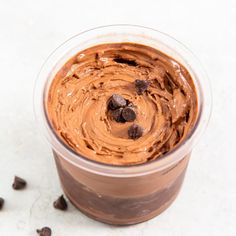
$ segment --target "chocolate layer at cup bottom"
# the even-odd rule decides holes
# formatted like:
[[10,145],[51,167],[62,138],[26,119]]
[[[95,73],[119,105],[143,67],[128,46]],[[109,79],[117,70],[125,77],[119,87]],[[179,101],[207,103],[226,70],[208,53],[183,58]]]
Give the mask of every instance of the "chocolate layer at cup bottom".
[[178,195],[180,188],[171,199],[163,205],[161,206],[156,210],[150,213],[139,218],[131,219],[107,219],[107,217],[102,218],[99,216],[89,213],[86,208],[85,210],[82,206],[79,206],[70,196],[66,191],[63,185],[62,186],[62,187],[66,195],[72,204],[77,208],[84,214],[90,218],[107,224],[121,226],[132,225],[144,222],[149,220],[159,215],[169,207],[174,201]]
[[116,196],[101,195],[76,180],[64,169],[56,155],[55,156],[56,164],[63,189],[69,199],[81,212],[94,219],[105,223],[119,225],[127,225],[139,223],[150,219],[158,215],[171,205],[171,204],[177,196],[181,187],[185,174],[186,168],[167,186],[163,186],[163,188],[153,193],[137,197],[128,197],[120,198]]

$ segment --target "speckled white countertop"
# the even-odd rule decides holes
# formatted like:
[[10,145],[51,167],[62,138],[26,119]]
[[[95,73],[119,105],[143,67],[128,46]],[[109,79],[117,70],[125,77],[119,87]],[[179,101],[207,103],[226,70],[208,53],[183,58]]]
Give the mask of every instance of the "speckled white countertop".
[[[59,1],[1,0],[0,5],[0,196],[6,199],[4,207],[0,214],[0,236],[29,236],[36,235],[35,229],[47,225],[51,227],[55,236],[88,236],[92,235],[113,236],[139,236],[143,235],[152,236],[188,236],[223,235],[232,236],[236,235],[236,153],[235,149],[236,141],[235,135],[236,127],[236,75],[236,0],[230,0],[221,1],[211,0],[149,1],[107,1],[75,0]],[[194,150],[182,190],[178,198],[170,208],[158,217],[142,224],[126,227],[118,227],[106,225],[87,218],[70,204],[68,212],[58,212],[51,205],[57,196],[62,194],[50,148],[37,131],[34,119],[32,105],[32,97],[34,81],[41,65],[51,51],[61,43],[71,36],[81,31],[97,26],[111,23],[130,23],[143,25],[155,28],[170,34],[191,48],[199,58],[206,69],[212,82],[214,101],[213,115],[208,131]],[[28,180],[28,188],[24,191],[17,192],[12,190],[11,185],[15,174],[23,177]]]

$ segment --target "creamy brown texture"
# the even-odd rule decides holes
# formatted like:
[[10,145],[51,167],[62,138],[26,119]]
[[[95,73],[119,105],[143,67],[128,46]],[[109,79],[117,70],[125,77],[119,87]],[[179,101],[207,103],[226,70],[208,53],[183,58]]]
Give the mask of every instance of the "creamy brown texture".
[[[196,121],[197,113],[197,98],[193,82],[189,73],[181,64],[159,51],[144,45],[125,43],[100,45],[84,50],[68,61],[57,74],[51,84],[47,100],[47,114],[53,128],[61,139],[75,151],[82,156],[100,162],[116,165],[131,165],[143,163],[157,158],[171,150],[183,140],[190,131]],[[119,123],[112,119],[107,109],[107,103],[112,94],[119,94],[134,104],[137,117],[134,122]],[[144,128],[143,136],[135,140],[129,139],[127,131],[129,126],[134,123],[138,124]],[[150,84],[146,92],[141,95],[137,94],[134,84],[135,79],[148,80]]]

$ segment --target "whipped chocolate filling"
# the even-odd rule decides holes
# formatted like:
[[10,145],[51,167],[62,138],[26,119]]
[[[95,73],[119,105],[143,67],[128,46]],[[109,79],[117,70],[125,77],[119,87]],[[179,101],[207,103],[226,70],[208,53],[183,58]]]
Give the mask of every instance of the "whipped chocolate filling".
[[[87,49],[79,53],[67,62],[56,75],[51,84],[46,102],[47,114],[53,128],[61,140],[79,154],[89,159],[99,162],[116,165],[132,165],[144,163],[155,159],[170,151],[177,145],[183,141],[195,123],[197,115],[197,97],[194,85],[191,77],[187,70],[182,65],[172,58],[157,50],[148,46],[130,43],[116,43],[99,45]],[[114,94],[118,94],[132,103],[136,114],[135,121],[127,122],[116,122],[107,109],[109,98]],[[142,136],[137,139],[130,139],[128,135],[128,128],[134,124],[142,126]],[[146,91],[137,92],[135,80],[144,80],[149,82]]]

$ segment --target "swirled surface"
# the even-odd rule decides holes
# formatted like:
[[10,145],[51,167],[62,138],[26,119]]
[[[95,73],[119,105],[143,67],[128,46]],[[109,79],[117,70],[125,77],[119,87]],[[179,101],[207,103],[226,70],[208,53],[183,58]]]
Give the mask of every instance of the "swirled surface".
[[[195,123],[197,115],[197,98],[193,82],[189,73],[180,63],[157,50],[143,45],[126,43],[100,45],[84,50],[68,61],[57,74],[51,83],[46,104],[49,121],[61,140],[79,154],[87,158],[100,162],[116,165],[134,165],[153,160],[163,155],[182,142]],[[107,110],[107,103],[112,94],[119,94],[133,103],[137,116],[134,122],[119,123],[114,121]],[[135,140],[129,139],[127,131],[129,126],[134,123],[139,124],[144,130],[143,136]],[[142,95],[138,95],[133,82],[137,79],[148,80],[150,85]]]

